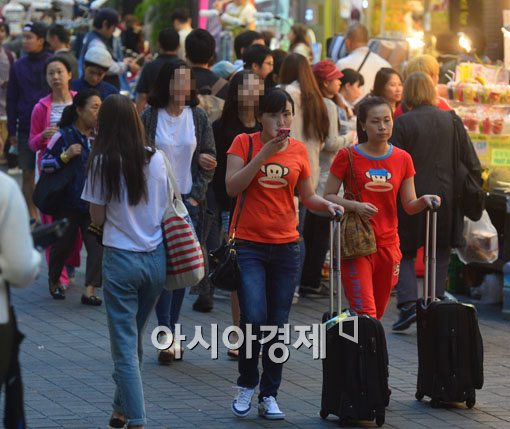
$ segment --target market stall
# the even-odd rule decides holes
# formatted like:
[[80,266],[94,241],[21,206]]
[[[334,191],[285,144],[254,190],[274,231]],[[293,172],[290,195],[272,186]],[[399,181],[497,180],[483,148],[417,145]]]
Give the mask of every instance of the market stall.
[[494,271],[499,273],[503,271],[504,264],[510,261],[510,88],[508,71],[501,66],[489,66],[472,63],[461,63],[457,67],[454,79],[447,85],[449,102],[464,122],[484,170],[483,174],[484,188],[487,192],[487,199],[486,208],[492,223],[497,231],[499,244],[497,257],[492,258],[490,262],[478,262],[470,264],[474,268],[480,272]]

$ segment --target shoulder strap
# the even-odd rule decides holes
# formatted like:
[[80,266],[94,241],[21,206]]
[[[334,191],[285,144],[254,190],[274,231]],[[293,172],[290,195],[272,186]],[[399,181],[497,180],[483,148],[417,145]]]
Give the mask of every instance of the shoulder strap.
[[[182,201],[182,197],[180,192],[176,181],[173,175],[172,168],[168,159],[166,155],[162,150],[158,149],[157,148],[157,152],[159,152],[163,158],[167,172],[167,175],[169,183],[173,191],[173,194],[175,198]],[[169,197],[171,198],[172,197],[169,191]]]
[[70,146],[74,143],[74,133],[71,127],[65,127],[64,128],[60,128],[59,131],[63,140],[64,140],[66,148]]
[[219,78],[214,84],[211,89],[211,95],[216,96],[228,83],[229,82],[222,78]]
[[458,129],[457,116],[454,110],[449,112],[452,117],[454,138],[453,157],[453,169],[455,173],[456,173],[460,166],[461,161],[460,156],[460,138]]
[[368,46],[368,51],[359,67],[358,67],[357,71],[359,74],[364,65],[371,52],[370,48]]
[[353,165],[353,159],[352,148],[348,147],[346,150],[348,154],[349,162],[349,174],[350,188],[349,190],[345,189],[345,193],[348,194],[352,195],[353,199],[357,201],[361,201],[360,192],[355,177]]
[[[242,194],[238,210],[233,228],[232,240],[233,239],[235,238],[235,233],[240,217],[246,197],[247,190],[245,189]],[[253,141],[251,135],[249,135],[249,147],[246,165],[251,161],[253,148]]]

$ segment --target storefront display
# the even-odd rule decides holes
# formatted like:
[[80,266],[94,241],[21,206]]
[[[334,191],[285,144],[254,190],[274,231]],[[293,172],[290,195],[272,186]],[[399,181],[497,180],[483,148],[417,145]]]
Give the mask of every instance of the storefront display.
[[[502,83],[509,81],[508,71],[501,67],[470,63],[462,63],[457,66],[456,73],[456,80],[451,82],[447,85],[449,101],[463,121],[472,140],[482,165],[489,173],[503,167],[507,170],[510,165],[510,85]],[[510,187],[506,180],[502,180],[502,183],[494,185],[503,188]]]
[[486,66],[481,64],[461,63],[456,67],[455,80],[447,84],[449,103],[461,118],[467,129],[483,168],[484,187],[488,191],[486,205],[486,209],[497,231],[499,246],[495,247],[492,242],[494,234],[489,237],[477,232],[476,245],[463,249],[470,252],[468,257],[473,260],[480,256],[477,252],[481,252],[484,258],[491,256],[490,262],[470,264],[469,267],[482,273],[501,271],[505,262],[510,259],[510,90],[508,71],[501,66]]

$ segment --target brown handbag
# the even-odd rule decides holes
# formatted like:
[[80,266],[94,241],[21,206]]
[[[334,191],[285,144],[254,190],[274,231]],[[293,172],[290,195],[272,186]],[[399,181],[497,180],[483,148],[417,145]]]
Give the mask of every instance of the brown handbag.
[[[346,211],[342,217],[340,225],[341,231],[341,247],[342,251],[341,255],[342,259],[353,259],[375,253],[377,250],[375,236],[372,225],[368,219],[355,212],[350,211]],[[350,200],[361,202],[361,194],[354,174],[352,148],[346,148],[349,159],[349,188],[344,184],[345,192],[344,198]]]

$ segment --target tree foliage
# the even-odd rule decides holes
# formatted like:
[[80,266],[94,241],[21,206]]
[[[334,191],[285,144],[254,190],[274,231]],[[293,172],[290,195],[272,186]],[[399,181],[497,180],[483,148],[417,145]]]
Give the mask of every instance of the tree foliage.
[[142,22],[146,23],[146,28],[150,28],[150,35],[146,34],[150,39],[153,44],[157,41],[157,36],[162,29],[171,26],[172,24],[170,20],[171,15],[176,8],[188,6],[188,1],[184,0],[143,0],[137,7],[136,14]]

